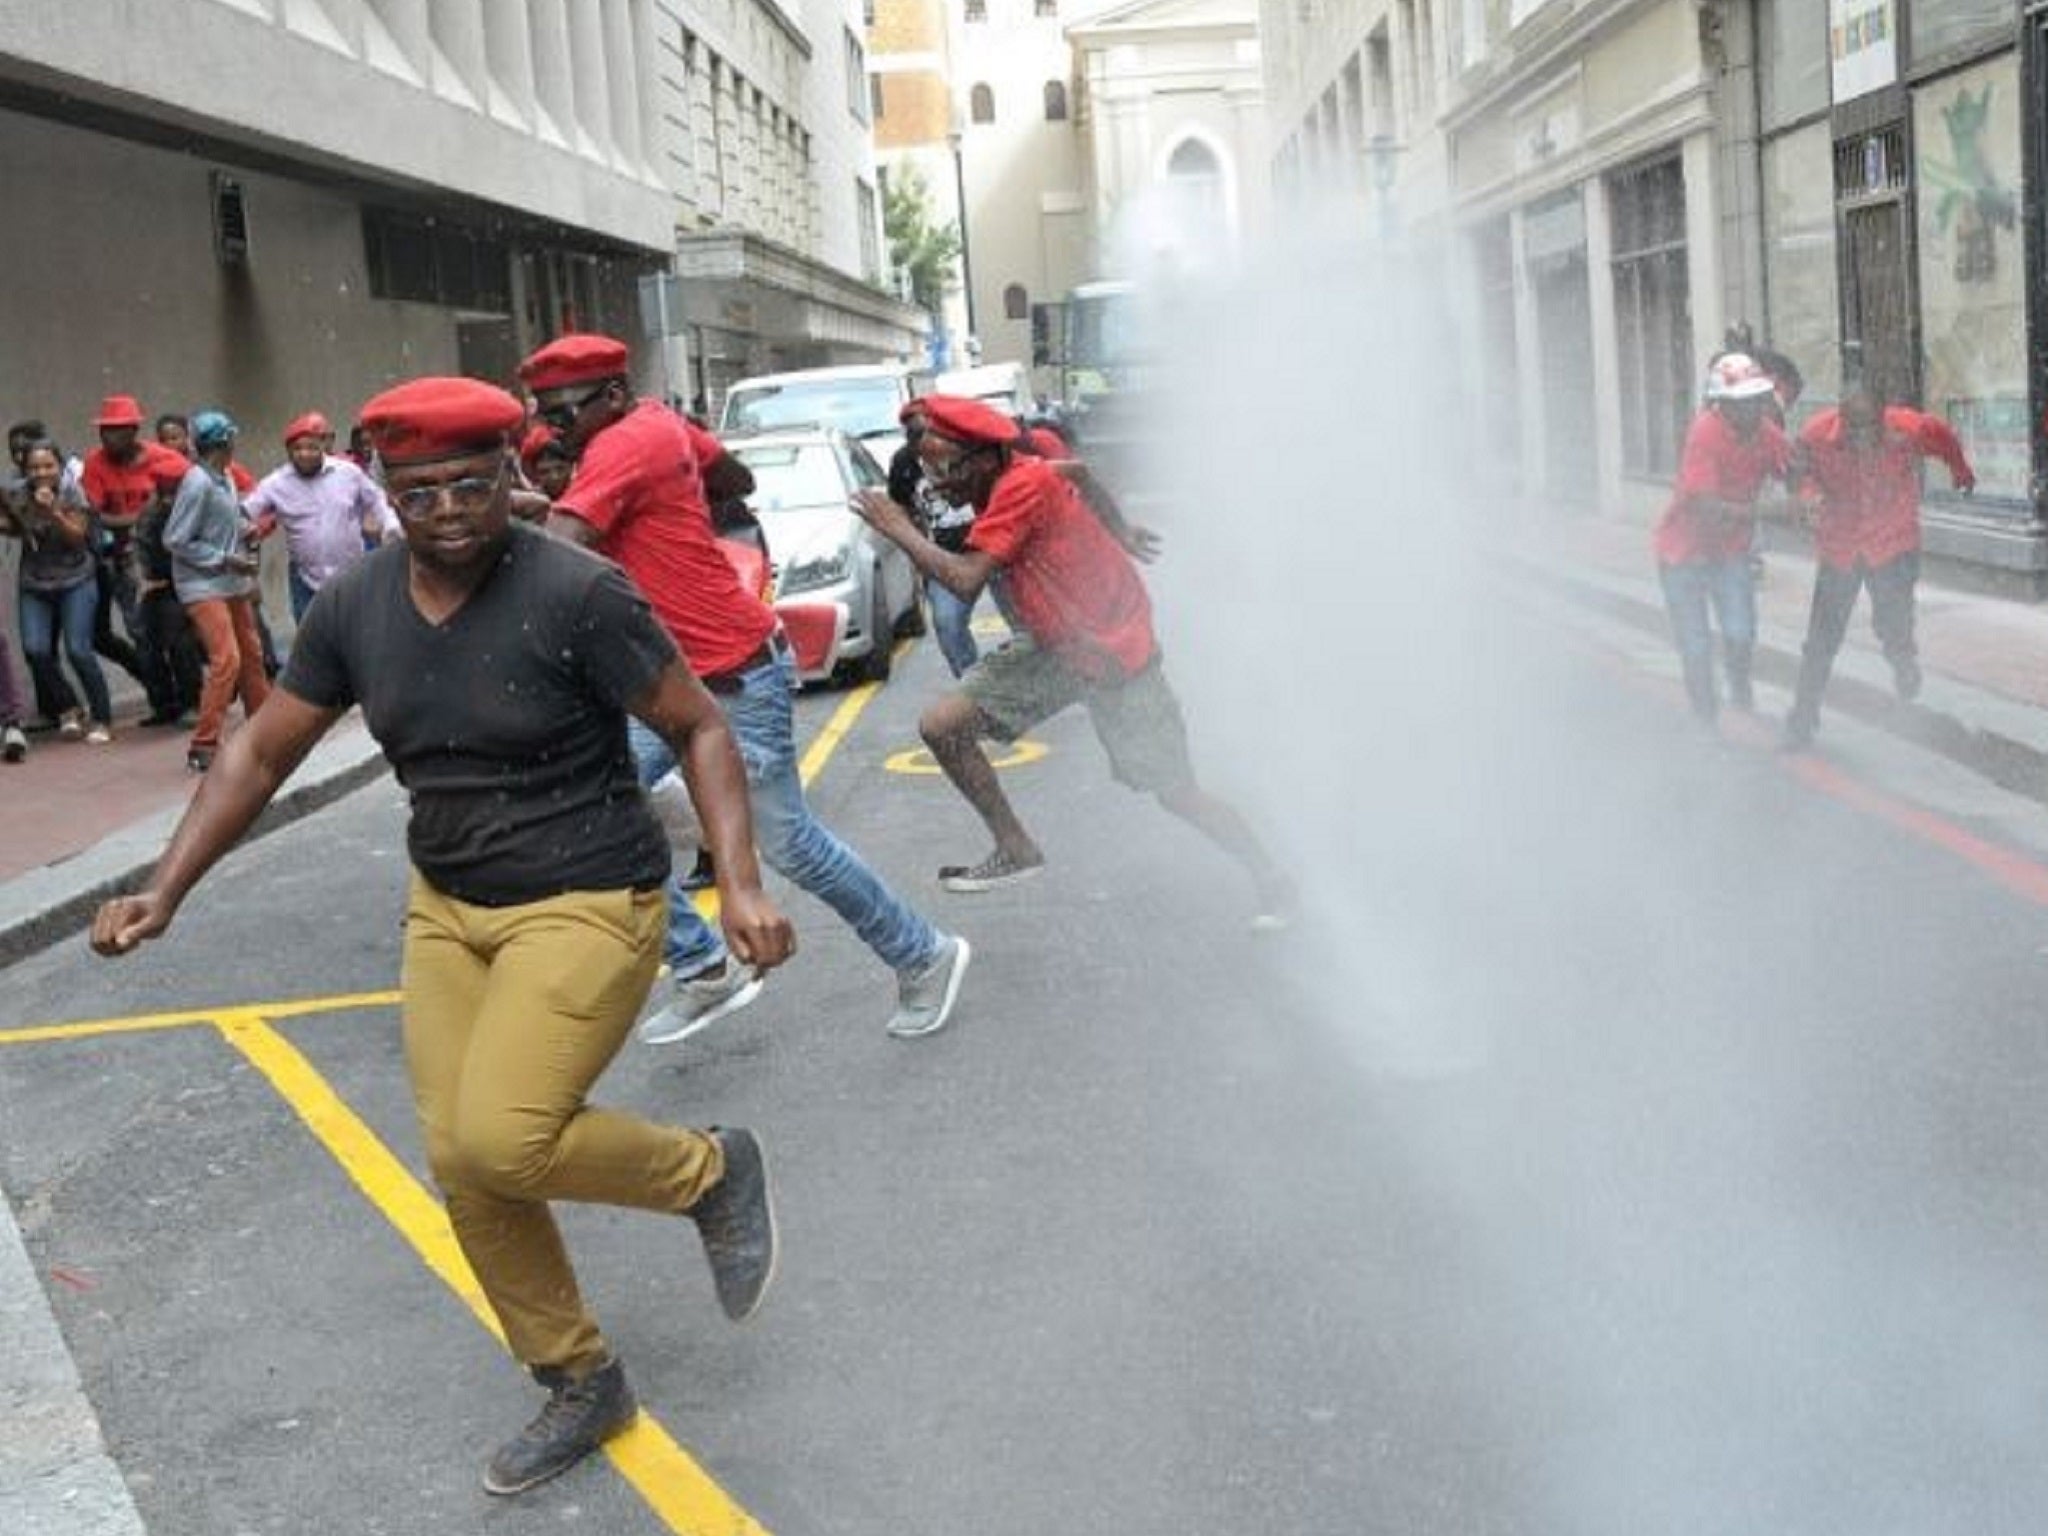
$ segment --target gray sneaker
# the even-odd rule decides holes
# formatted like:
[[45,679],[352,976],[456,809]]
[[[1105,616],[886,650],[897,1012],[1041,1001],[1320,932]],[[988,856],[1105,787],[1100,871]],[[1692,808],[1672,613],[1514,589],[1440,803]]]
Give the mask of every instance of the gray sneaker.
[[637,1036],[643,1044],[660,1045],[678,1042],[755,1001],[766,980],[755,968],[728,956],[719,974],[680,979],[673,983],[671,1001],[640,1023]]
[[560,1474],[600,1447],[604,1441],[625,1428],[636,1417],[639,1407],[615,1357],[580,1381],[572,1381],[564,1372],[551,1367],[536,1367],[531,1374],[551,1393],[539,1416],[492,1457],[483,1480],[486,1491],[499,1497],[520,1493]]
[[725,1167],[720,1180],[686,1212],[698,1228],[721,1308],[732,1322],[745,1322],[758,1310],[773,1279],[776,1267],[777,1239],[770,1182],[765,1155],[755,1134],[745,1128],[713,1128],[708,1132],[721,1146]]
[[937,955],[922,968],[899,973],[899,1008],[886,1027],[889,1035],[900,1039],[915,1038],[935,1033],[949,1021],[972,956],[970,946],[964,938],[953,936],[945,938]]

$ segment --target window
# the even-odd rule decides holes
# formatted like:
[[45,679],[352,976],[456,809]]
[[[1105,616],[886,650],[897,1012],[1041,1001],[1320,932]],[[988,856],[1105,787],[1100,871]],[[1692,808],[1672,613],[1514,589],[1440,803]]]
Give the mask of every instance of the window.
[[1051,18],[1059,16],[1058,0],[1034,0],[1034,16],[1041,18]]
[[989,124],[995,121],[995,102],[992,88],[983,82],[972,86],[970,94],[970,117],[972,122],[979,124]]
[[1940,4],[1922,4],[1912,7],[1909,41],[1912,61],[1915,65],[1952,53],[2012,39],[2015,31],[2015,8],[2006,0],[1940,0]]
[[1062,122],[1068,119],[1068,102],[1066,85],[1060,80],[1048,80],[1044,86],[1044,117],[1047,122]]
[[1003,291],[1003,305],[1005,320],[1025,320],[1029,318],[1029,305],[1027,288],[1020,284],[1013,283],[1006,286]]
[[875,121],[879,121],[885,116],[885,104],[884,77],[878,74],[870,77],[870,105],[872,116]]
[[967,23],[981,23],[987,21],[987,11],[986,0],[965,0],[964,18]]
[[848,103],[850,111],[855,119],[864,123],[869,121],[871,87],[867,72],[864,47],[851,28],[842,28],[846,60]]
[[855,177],[856,217],[860,238],[863,274],[871,281],[879,281],[882,269],[878,211],[874,186],[863,178]]
[[366,260],[372,297],[430,303],[494,313],[511,313],[511,257],[503,241],[457,223],[368,207],[363,213]]
[[1682,162],[1672,158],[1610,177],[1609,189],[1624,469],[1630,475],[1660,479],[1673,473],[1692,410],[1694,387]]

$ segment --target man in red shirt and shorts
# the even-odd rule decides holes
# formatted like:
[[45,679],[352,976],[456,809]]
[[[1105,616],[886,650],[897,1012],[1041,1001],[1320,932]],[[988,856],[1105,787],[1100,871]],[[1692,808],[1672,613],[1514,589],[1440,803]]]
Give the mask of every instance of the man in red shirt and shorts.
[[920,731],[939,765],[988,826],[996,846],[979,864],[941,869],[941,883],[954,892],[982,892],[1029,877],[1043,868],[1043,853],[1021,824],[979,743],[982,738],[1010,740],[1074,703],[1085,704],[1117,778],[1197,828],[1247,868],[1257,885],[1256,928],[1284,928],[1293,914],[1293,887],[1237,811],[1200,787],[1192,768],[1180,707],[1163,671],[1145,586],[1132,559],[1056,467],[1030,452],[1013,421],[977,400],[929,395],[920,453],[928,479],[947,500],[977,509],[964,552],[950,553],[926,538],[904,510],[880,491],[862,492],[855,507],[877,532],[899,545],[924,574],[966,602],[995,580],[1023,634],[984,658],[922,716]]

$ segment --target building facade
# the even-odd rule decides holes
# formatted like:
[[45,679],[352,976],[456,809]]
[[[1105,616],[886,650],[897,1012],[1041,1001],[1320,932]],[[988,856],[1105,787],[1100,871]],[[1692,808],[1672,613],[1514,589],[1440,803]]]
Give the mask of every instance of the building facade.
[[1929,485],[1927,539],[1933,552],[2038,582],[2043,571],[2041,383],[2048,374],[2048,290],[2039,274],[2043,210],[2024,195],[2048,154],[2043,62],[2048,5],[1997,0],[1390,0],[1268,0],[1265,45],[1279,123],[1275,176],[1320,196],[1374,182],[1394,188],[1405,238],[1441,230],[1456,280],[1479,443],[1498,489],[1556,505],[1646,517],[1663,501],[1707,361],[1736,334],[1791,356],[1810,384],[1798,415],[1834,399],[1847,378],[1944,416],[1963,434],[1981,477],[1970,500]]

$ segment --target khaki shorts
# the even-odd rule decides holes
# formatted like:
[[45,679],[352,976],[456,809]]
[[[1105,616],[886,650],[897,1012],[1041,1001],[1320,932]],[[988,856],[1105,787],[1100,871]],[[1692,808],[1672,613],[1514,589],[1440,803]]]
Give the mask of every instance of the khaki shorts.
[[1121,681],[1099,682],[1084,677],[1027,638],[1017,638],[985,656],[962,678],[962,692],[993,725],[997,739],[1013,740],[1072,704],[1084,702],[1117,780],[1136,790],[1155,794],[1187,786],[1194,781],[1183,716],[1157,655],[1140,673]]

